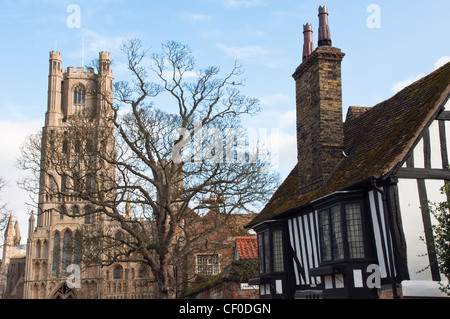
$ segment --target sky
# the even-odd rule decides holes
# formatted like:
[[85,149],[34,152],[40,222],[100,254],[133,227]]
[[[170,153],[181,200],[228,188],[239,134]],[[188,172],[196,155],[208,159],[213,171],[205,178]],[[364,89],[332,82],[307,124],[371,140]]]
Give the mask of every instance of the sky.
[[124,40],[138,37],[151,52],[159,52],[162,43],[172,40],[189,45],[200,67],[219,66],[224,73],[231,70],[236,60],[242,64],[247,82],[241,93],[260,99],[261,113],[245,122],[247,127],[267,130],[270,134],[278,131],[276,168],[283,180],[296,163],[296,134],[295,85],[292,75],[301,62],[303,42],[303,24],[309,23],[313,25],[315,46],[317,46],[318,10],[319,5],[327,5],[333,46],[340,48],[346,55],[342,63],[343,111],[345,116],[348,106],[374,106],[450,60],[449,20],[450,0],[419,1],[415,0],[320,0],[169,0],[165,1],[143,0],[91,0],[87,1],[39,0],[0,0],[0,33],[2,41],[0,77],[0,175],[10,183],[0,195],[0,202],[6,202],[8,208],[19,221],[22,236],[27,233],[28,213],[35,208],[27,204],[29,195],[16,186],[17,179],[27,174],[15,168],[14,162],[19,155],[19,149],[28,135],[36,133],[43,127],[47,104],[48,56],[50,51],[55,50],[62,52],[62,68],[84,66],[97,57],[100,51],[109,51],[114,62],[115,81],[126,79],[125,57],[120,47]]

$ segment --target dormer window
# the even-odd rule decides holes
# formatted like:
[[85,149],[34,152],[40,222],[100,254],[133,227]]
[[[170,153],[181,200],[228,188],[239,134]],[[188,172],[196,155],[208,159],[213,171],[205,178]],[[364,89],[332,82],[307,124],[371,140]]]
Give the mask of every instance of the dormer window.
[[76,86],[74,90],[74,104],[77,105],[85,105],[85,98],[86,92],[84,87],[82,86]]

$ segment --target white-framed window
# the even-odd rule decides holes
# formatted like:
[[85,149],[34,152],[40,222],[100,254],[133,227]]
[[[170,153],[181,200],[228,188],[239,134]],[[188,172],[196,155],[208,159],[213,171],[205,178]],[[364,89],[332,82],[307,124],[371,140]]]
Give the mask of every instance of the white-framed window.
[[196,258],[196,272],[197,274],[206,275],[217,275],[219,272],[219,257],[217,254],[205,255],[207,254],[203,255],[197,255]]

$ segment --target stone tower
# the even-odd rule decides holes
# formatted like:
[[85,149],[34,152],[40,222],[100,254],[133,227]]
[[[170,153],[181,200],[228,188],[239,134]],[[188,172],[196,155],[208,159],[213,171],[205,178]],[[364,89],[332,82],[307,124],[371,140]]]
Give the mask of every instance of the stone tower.
[[[109,52],[99,52],[98,69],[84,67],[61,69],[61,52],[50,52],[48,84],[48,102],[42,134],[40,187],[37,214],[30,217],[29,222],[24,290],[24,299],[56,299],[81,298],[85,299],[128,298],[149,298],[152,292],[148,289],[137,289],[144,284],[145,278],[139,278],[139,282],[133,282],[134,273],[143,272],[140,265],[131,263],[121,263],[102,268],[97,265],[85,265],[82,259],[82,232],[88,230],[119,231],[118,225],[100,213],[95,212],[96,207],[91,201],[83,200],[80,194],[99,191],[106,180],[114,180],[114,167],[91,155],[93,150],[103,151],[109,154],[114,154],[114,133],[112,124],[105,120],[111,109],[108,104],[112,102],[113,90],[113,74]],[[83,124],[92,129],[87,132],[88,137],[74,134],[85,134]],[[79,280],[74,282],[68,279],[77,276]],[[111,191],[105,191],[102,195],[109,196]],[[149,287],[147,280],[144,287]],[[81,275],[76,274],[78,268]]]
[[21,236],[17,219],[14,224],[12,215],[11,213],[4,233],[3,250],[2,261],[0,275],[0,299],[20,299],[23,294],[23,284],[25,268],[25,248],[20,244],[21,240]]
[[338,161],[342,158],[343,138],[342,103],[341,70],[341,62],[345,54],[339,49],[331,46],[330,29],[328,23],[328,11],[326,6],[319,8],[319,36],[318,47],[312,52],[312,28],[308,25],[304,26],[305,39],[303,61],[292,76],[296,80],[297,118],[298,170],[301,193],[305,194],[322,186]]

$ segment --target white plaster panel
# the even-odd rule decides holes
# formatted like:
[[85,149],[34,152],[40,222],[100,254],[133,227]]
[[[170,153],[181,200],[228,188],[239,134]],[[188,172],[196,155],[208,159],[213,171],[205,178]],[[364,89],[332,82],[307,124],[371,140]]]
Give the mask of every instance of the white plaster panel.
[[414,167],[417,168],[425,168],[424,155],[424,144],[423,139],[421,139],[414,149]]
[[429,129],[430,136],[431,156],[431,167],[435,169],[442,169],[443,167],[442,163],[441,146],[440,141],[439,126],[439,122],[434,120]]
[[400,207],[404,233],[406,241],[408,269],[411,280],[431,280],[431,274],[429,269],[423,271],[429,264],[427,254],[426,244],[419,238],[424,236],[424,229],[422,217],[421,205],[419,197],[417,182],[415,179],[399,179],[398,188]]

